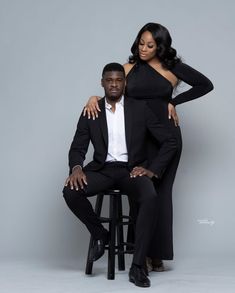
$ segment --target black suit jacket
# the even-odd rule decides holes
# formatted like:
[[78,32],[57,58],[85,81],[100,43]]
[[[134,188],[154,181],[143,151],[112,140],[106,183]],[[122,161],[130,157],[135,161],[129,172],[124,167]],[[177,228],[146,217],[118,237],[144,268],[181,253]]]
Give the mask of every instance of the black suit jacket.
[[[175,139],[163,125],[158,120],[151,110],[144,101],[138,101],[128,98],[124,98],[124,106],[125,128],[126,141],[128,153],[128,165],[131,169],[136,166],[142,166],[149,169],[160,177],[161,177],[174,154],[176,150],[176,143]],[[105,106],[105,100],[104,98],[99,101],[100,110],[99,117],[95,120],[84,117],[82,113],[77,125],[77,129],[69,152],[69,159],[70,173],[75,165],[79,165],[83,167],[83,165],[90,141],[92,142],[94,148],[93,161],[84,167],[84,170],[91,170],[95,171],[100,169],[104,166],[107,155],[108,145],[108,133]],[[153,135],[160,147],[157,157],[152,160],[148,166],[147,161],[146,143],[149,132]]]

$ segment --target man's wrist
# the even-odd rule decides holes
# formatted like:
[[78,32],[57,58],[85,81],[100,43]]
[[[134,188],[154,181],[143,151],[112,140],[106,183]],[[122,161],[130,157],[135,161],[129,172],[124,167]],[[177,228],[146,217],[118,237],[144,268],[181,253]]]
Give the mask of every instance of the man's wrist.
[[147,170],[147,174],[146,174],[151,180],[153,178],[155,174],[151,171],[149,170]]
[[150,179],[157,178],[159,178],[157,174],[149,170],[149,175],[148,175]]

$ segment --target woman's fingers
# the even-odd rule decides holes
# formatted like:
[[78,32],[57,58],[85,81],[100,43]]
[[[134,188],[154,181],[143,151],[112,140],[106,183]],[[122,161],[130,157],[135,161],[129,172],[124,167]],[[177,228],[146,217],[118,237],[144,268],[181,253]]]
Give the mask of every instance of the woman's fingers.
[[173,118],[175,126],[177,127],[179,125],[179,121],[177,113],[174,106],[173,105],[169,103],[168,106],[168,119],[172,119]]
[[98,112],[95,104],[91,104],[90,106],[90,110],[93,121],[94,120],[97,118],[98,118]]
[[173,116],[174,121],[176,128],[179,124],[179,121],[177,113],[176,112]]
[[83,116],[86,116],[86,114],[89,120],[92,116],[92,118],[94,121],[97,117],[98,119],[98,111],[100,111],[99,107],[95,107],[97,106],[95,104],[92,104],[85,106],[83,112]]
[[101,112],[98,101],[96,104],[96,107],[97,111]]

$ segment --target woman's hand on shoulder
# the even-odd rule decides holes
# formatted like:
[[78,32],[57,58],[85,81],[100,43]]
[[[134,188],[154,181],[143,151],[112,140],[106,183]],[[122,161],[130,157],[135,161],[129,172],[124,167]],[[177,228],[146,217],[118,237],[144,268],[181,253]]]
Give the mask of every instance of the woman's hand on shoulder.
[[102,97],[96,96],[91,96],[85,106],[83,112],[83,116],[86,116],[86,113],[89,120],[92,116],[92,118],[94,121],[97,117],[98,119],[98,112],[101,112],[98,102],[101,98]]
[[175,108],[174,105],[173,105],[170,103],[168,103],[168,117],[169,119],[173,119],[176,127],[179,126],[179,119]]

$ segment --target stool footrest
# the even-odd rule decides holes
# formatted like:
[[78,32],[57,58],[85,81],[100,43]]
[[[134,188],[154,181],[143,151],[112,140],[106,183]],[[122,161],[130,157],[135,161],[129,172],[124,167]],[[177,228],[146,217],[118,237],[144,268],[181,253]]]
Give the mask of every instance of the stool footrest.
[[132,221],[127,221],[125,222],[124,221],[116,223],[121,226],[131,225],[135,223]]
[[[114,248],[115,251],[114,252],[115,255],[133,254],[134,253],[134,249],[127,249],[129,250],[125,249],[123,250],[119,249],[122,247],[116,246]],[[109,246],[106,246],[105,249],[106,250],[108,251],[109,250]]]
[[99,218],[102,224],[103,223],[110,223],[111,221],[111,219],[106,217],[99,217]]
[[[127,225],[134,224],[134,222],[127,216],[122,216],[122,218],[127,219],[129,220],[127,221],[120,221],[120,219],[117,219],[116,224],[119,225],[124,225],[122,226]],[[100,221],[103,223],[110,223],[111,221],[111,219],[107,217],[99,217]]]

